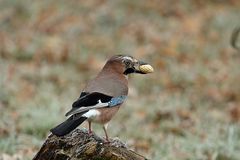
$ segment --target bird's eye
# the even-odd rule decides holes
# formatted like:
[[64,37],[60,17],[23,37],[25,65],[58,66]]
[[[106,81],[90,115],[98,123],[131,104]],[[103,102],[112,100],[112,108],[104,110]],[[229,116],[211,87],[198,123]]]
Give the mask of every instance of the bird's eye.
[[131,62],[129,61],[125,61],[125,64],[126,66],[130,66]]

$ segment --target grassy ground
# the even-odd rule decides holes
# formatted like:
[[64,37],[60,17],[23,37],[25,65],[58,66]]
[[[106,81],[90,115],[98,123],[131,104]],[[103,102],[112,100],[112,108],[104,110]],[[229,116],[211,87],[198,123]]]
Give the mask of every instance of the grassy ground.
[[[239,160],[240,153],[240,55],[230,47],[229,40],[233,28],[239,25],[240,5],[239,0],[223,1],[219,0],[207,1],[174,0],[168,1],[139,1],[135,0],[109,1],[99,0],[79,1],[73,0],[67,1],[60,1],[0,0],[0,134],[0,159],[31,159],[43,142],[50,129],[65,118],[64,114],[78,96],[85,83],[96,75],[107,58],[114,54],[129,54],[137,58],[145,60],[154,66],[156,73],[146,76],[138,75],[130,77],[130,95],[127,102],[110,124],[108,133],[113,137],[117,136],[134,149],[152,159],[172,160],[176,159],[183,160],[195,159],[200,160]],[[94,129],[98,134],[103,135],[101,128],[95,125]]]

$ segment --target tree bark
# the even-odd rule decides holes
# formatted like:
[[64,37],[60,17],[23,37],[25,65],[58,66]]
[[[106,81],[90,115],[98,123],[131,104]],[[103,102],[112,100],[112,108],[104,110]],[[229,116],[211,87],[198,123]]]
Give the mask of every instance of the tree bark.
[[32,160],[106,160],[146,160],[146,158],[128,149],[126,145],[119,140],[115,139],[110,141],[109,143],[105,143],[103,139],[95,135],[89,135],[87,131],[77,129],[67,135],[60,137],[50,134],[37,154],[35,156]]

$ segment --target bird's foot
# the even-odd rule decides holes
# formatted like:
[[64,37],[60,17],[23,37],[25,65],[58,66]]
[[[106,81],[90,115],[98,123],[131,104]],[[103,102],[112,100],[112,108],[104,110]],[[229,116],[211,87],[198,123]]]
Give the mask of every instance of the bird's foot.
[[110,144],[111,142],[109,138],[104,138],[104,144]]
[[91,137],[95,135],[93,131],[89,131],[88,134],[90,137]]

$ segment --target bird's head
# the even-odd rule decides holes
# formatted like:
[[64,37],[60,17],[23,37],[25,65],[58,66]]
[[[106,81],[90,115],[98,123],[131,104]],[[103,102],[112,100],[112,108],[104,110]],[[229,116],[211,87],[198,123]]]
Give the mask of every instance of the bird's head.
[[107,62],[105,66],[111,65],[111,67],[115,69],[117,71],[126,75],[133,73],[145,74],[152,73],[154,70],[152,66],[147,63],[143,62],[136,59],[131,56],[125,55],[117,55],[112,57],[111,57]]

